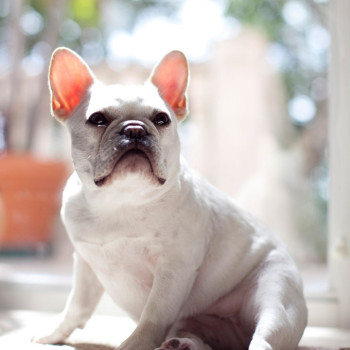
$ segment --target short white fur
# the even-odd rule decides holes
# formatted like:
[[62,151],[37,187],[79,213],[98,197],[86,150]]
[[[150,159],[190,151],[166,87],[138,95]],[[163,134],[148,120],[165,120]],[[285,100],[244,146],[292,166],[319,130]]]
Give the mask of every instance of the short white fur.
[[[50,74],[50,85],[53,98],[58,96],[66,81],[78,79],[89,82],[77,104],[65,109],[57,97],[58,110],[52,113],[66,125],[72,136],[72,152],[75,169],[64,190],[62,210],[62,218],[75,251],[74,285],[60,323],[52,333],[36,339],[37,343],[55,343],[63,341],[78,327],[83,327],[92,314],[104,290],[138,323],[136,330],[118,349],[123,350],[184,349],[199,350],[204,349],[295,350],[306,326],[307,314],[300,276],[294,263],[284,248],[263,225],[191,169],[181,157],[177,126],[187,111],[186,91],[188,83],[188,67],[184,56],[176,51],[170,53],[157,65],[146,84],[138,86],[105,86],[97,80],[79,57],[67,49],[59,49],[54,54]],[[164,184],[157,183],[147,171],[120,171],[116,165],[108,185],[96,186],[93,176],[94,161],[104,129],[95,130],[86,123],[90,115],[101,110],[112,115],[112,124],[121,121],[137,120],[145,124],[160,150],[156,156],[167,179]],[[158,129],[149,121],[153,110],[161,110],[170,116],[170,125]],[[61,59],[78,67],[62,83],[56,75],[63,74],[59,67]],[[180,80],[174,92],[167,92],[163,89],[172,83],[167,82],[169,71],[175,72],[171,79]]]

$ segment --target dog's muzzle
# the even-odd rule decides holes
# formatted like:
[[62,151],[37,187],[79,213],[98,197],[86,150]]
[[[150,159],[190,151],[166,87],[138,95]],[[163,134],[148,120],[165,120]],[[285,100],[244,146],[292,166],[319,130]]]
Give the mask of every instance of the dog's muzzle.
[[121,123],[105,135],[102,139],[98,156],[94,165],[94,181],[97,186],[102,186],[114,171],[121,159],[125,159],[125,156],[133,154],[143,155],[149,162],[153,173],[160,184],[164,184],[165,180],[161,170],[163,167],[159,162],[160,149],[156,138],[149,130],[147,126],[144,122],[137,120],[129,120]]

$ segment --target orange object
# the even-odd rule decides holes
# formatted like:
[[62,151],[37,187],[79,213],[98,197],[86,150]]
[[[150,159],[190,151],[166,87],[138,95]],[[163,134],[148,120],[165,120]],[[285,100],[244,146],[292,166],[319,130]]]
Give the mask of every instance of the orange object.
[[50,241],[54,222],[59,211],[62,190],[67,176],[67,167],[65,162],[51,161],[41,161],[30,155],[6,154],[0,158],[0,201],[1,199],[0,214],[0,250],[33,249],[42,244],[46,244]]

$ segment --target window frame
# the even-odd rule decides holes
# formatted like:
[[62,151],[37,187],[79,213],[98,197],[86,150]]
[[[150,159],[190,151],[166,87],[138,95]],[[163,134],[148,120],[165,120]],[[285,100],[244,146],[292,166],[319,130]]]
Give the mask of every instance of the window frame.
[[309,325],[314,326],[320,326],[350,328],[350,215],[349,211],[350,205],[350,159],[348,152],[350,145],[350,68],[349,60],[350,54],[350,21],[348,20],[350,12],[350,1],[344,0],[330,0],[328,10],[331,43],[329,73],[329,111],[328,134],[329,176],[330,180],[329,191],[328,216],[328,253],[329,291],[315,295],[307,296],[309,311]]

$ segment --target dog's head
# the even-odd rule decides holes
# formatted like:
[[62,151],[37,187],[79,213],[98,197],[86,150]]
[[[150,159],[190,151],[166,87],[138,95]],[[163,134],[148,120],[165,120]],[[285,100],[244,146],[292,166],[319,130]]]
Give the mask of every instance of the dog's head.
[[137,86],[105,85],[98,81],[85,62],[78,55],[66,48],[59,48],[53,53],[49,75],[49,84],[51,95],[52,114],[67,127],[71,134],[73,162],[78,175],[85,184],[91,186],[104,187],[133,178],[140,182],[144,181],[155,186],[161,186],[175,176],[179,168],[179,160],[180,148],[176,125],[187,116],[187,104],[186,93],[188,82],[188,65],[185,56],[179,51],[170,52],[157,64],[145,84]]

